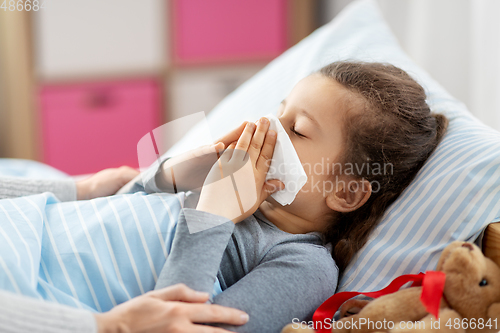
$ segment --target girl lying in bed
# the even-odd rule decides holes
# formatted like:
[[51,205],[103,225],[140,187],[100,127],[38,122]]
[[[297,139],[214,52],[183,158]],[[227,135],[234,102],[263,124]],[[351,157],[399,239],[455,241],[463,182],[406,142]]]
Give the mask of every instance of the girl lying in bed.
[[[156,289],[182,282],[196,290],[211,291],[214,280],[218,278],[223,292],[212,298],[213,303],[238,308],[250,314],[250,321],[241,327],[225,326],[240,332],[277,332],[294,318],[308,320],[319,305],[335,292],[338,279],[354,255],[364,244],[386,209],[410,183],[442,138],[447,125],[445,116],[430,113],[423,88],[402,70],[391,65],[370,63],[337,62],[329,65],[300,81],[280,105],[277,116],[290,138],[302,164],[312,166],[330,163],[328,168],[304,168],[309,179],[290,205],[282,206],[268,195],[283,188],[283,184],[277,180],[265,181],[276,140],[276,132],[269,130],[269,121],[263,117],[255,124],[246,122],[214,145],[165,161],[156,176],[145,185],[160,190],[183,190],[198,187],[197,182],[222,174],[226,181],[212,182],[203,186],[195,209],[184,208],[180,215],[171,253],[160,275]],[[244,151],[251,164],[251,170],[246,177],[230,180],[229,173],[240,168],[245,157]],[[242,210],[245,193],[256,192],[257,197],[250,209]],[[214,159],[209,153],[228,147],[209,173]],[[190,224],[206,224],[203,231],[190,233]],[[233,182],[237,185],[240,199],[234,200]],[[332,172],[315,173],[318,169]]]
[[[198,291],[212,292],[217,277],[222,292],[216,293],[210,302],[246,311],[251,317],[244,326],[220,325],[228,329],[241,332],[277,332],[294,319],[309,320],[317,307],[335,292],[338,279],[356,252],[361,248],[387,208],[410,183],[442,138],[447,124],[445,117],[431,113],[425,101],[425,92],[407,73],[391,65],[372,63],[336,62],[300,81],[281,104],[277,115],[291,140],[302,164],[312,166],[328,162],[330,167],[319,168],[329,172],[315,173],[317,168],[304,168],[309,179],[290,205],[282,206],[269,195],[283,188],[283,184],[276,180],[265,181],[276,140],[276,132],[269,130],[269,122],[263,117],[257,124],[245,123],[224,137],[217,143],[168,160],[145,182],[147,191],[180,191],[197,189],[208,178],[232,168],[241,168],[241,161],[249,161],[251,173],[237,184],[240,200],[247,193],[256,192],[256,200],[242,211],[241,201],[229,200],[227,195],[234,195],[233,187],[226,187],[225,182],[233,177],[219,177],[220,181],[206,183],[198,194],[194,191],[188,191],[187,203],[194,197],[195,206],[181,209],[171,250],[156,283],[157,289],[181,282]],[[126,307],[119,305],[110,311],[95,317],[99,323],[139,331],[146,327],[128,327],[132,322],[126,318]],[[190,233],[189,225],[210,226]],[[220,159],[214,158],[214,153],[224,150]],[[140,238],[130,228],[130,237]],[[121,323],[108,318],[122,318]],[[380,171],[380,165],[391,168]]]

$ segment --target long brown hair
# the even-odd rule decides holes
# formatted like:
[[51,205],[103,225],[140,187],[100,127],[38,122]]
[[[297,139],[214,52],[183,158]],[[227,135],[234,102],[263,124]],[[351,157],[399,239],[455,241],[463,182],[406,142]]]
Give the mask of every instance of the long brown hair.
[[391,166],[390,172],[373,172],[368,168],[349,168],[352,178],[369,180],[374,188],[370,197],[366,203],[356,210],[348,213],[339,213],[325,234],[327,242],[332,242],[332,255],[342,274],[354,255],[366,242],[370,233],[381,219],[386,209],[403,191],[411,182],[425,162],[435,149],[445,133],[448,123],[446,116],[432,113],[427,103],[424,89],[404,71],[390,64],[341,61],[330,64],[320,69],[318,73],[339,83],[352,93],[361,112],[347,112],[343,129],[345,134],[346,144],[340,159],[342,165],[370,165]]

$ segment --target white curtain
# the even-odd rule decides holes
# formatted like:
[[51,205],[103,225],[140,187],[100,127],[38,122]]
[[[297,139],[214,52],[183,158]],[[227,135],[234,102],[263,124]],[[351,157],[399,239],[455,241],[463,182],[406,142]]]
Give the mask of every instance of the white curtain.
[[404,49],[420,66],[424,68],[455,97],[464,102],[475,116],[491,127],[500,130],[500,0],[378,0],[385,17]]

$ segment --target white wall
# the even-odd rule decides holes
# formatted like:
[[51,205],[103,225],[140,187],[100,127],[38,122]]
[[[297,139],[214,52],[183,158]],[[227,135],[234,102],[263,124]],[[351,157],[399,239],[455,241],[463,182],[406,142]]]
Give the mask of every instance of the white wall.
[[[403,48],[415,62],[426,70],[454,96],[465,103],[473,114],[489,126],[500,130],[500,19],[500,0],[377,0],[387,21]],[[340,8],[351,0],[327,0],[328,4],[324,6],[322,16],[325,21],[334,17]]]

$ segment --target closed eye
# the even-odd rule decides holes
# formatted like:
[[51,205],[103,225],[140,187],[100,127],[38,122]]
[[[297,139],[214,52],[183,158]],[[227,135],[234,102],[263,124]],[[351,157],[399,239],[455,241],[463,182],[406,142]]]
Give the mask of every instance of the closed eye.
[[291,128],[291,131],[295,134],[300,137],[306,138],[306,136],[300,133],[295,130],[295,126],[294,124]]

